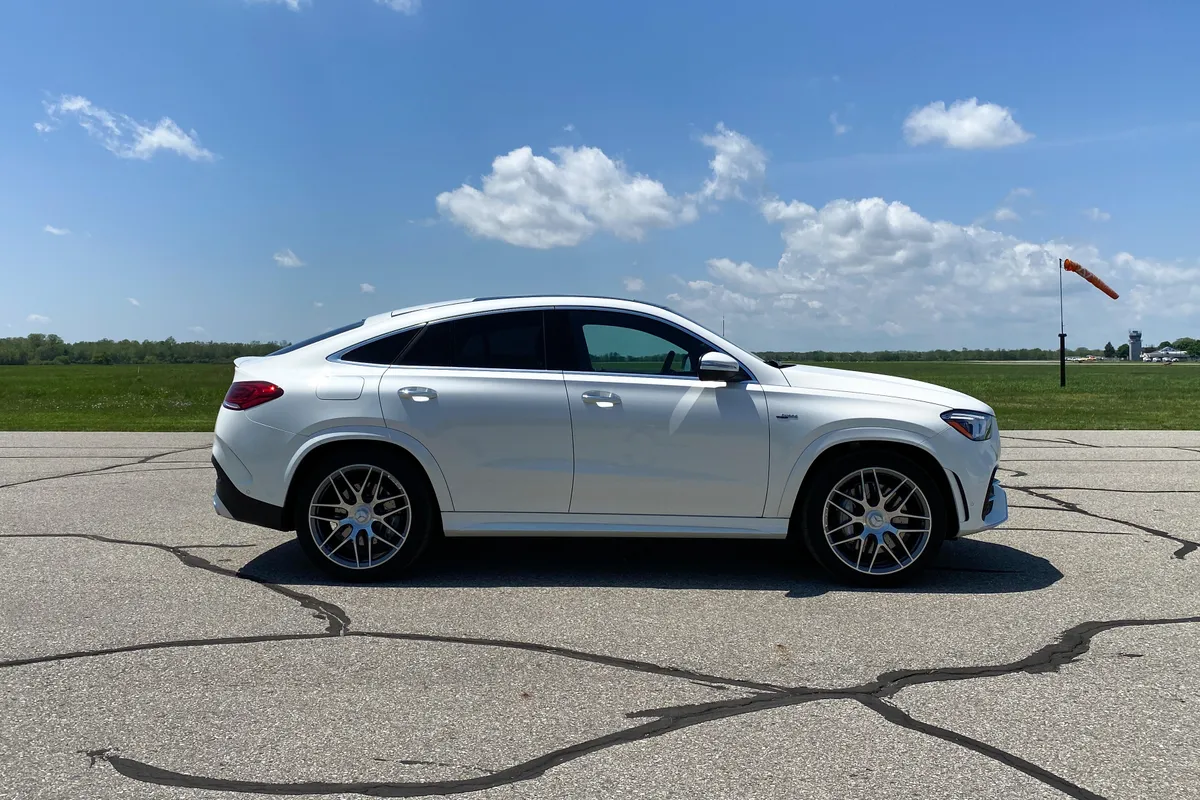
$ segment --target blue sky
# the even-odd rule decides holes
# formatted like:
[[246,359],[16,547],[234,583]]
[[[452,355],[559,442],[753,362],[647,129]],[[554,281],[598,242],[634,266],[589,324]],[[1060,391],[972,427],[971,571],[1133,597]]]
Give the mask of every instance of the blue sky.
[[1067,321],[1071,345],[1119,343],[1128,327],[1142,327],[1148,341],[1200,334],[1200,261],[1190,219],[1198,178],[1200,57],[1191,45],[1200,10],[1184,3],[1027,3],[923,12],[892,3],[841,4],[675,2],[598,4],[475,0],[280,0],[45,0],[6,6],[0,31],[0,216],[0,336],[43,330],[66,338],[297,339],[360,316],[404,305],[470,295],[555,292],[616,294],[669,304],[757,349],[822,349],[1057,345],[1057,257],[1081,260],[1123,294],[1115,303],[1068,274]]

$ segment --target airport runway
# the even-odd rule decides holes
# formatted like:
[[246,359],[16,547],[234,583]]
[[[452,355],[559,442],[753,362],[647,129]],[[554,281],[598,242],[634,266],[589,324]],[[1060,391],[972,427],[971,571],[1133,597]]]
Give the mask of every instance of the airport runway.
[[1036,432],[1005,433],[1002,478],[1008,488],[1012,519],[1001,529],[945,545],[936,568],[908,589],[866,592],[832,585],[782,543],[620,540],[444,542],[405,583],[375,586],[332,585],[307,564],[290,536],[229,522],[212,514],[208,434],[0,433],[0,798],[172,798],[240,800],[284,795],[337,797],[628,798],[1200,798],[1200,432]]

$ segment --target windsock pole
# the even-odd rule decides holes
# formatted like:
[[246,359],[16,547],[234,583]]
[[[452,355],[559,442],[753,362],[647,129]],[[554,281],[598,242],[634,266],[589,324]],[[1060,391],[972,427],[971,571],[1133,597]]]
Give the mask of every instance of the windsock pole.
[[1065,345],[1066,339],[1063,306],[1063,261],[1060,257],[1059,264],[1060,312],[1059,356],[1060,364],[1060,388],[1066,387],[1066,349]]

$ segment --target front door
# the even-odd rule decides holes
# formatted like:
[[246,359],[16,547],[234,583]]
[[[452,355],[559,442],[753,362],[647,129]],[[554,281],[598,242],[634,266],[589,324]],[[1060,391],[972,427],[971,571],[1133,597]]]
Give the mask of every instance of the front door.
[[564,374],[574,433],[575,473],[570,509],[571,513],[749,517],[762,517],[768,480],[769,430],[765,396],[753,379],[737,382],[699,381],[699,358],[716,348],[663,321],[628,312],[574,309],[565,311],[568,339],[572,346],[571,369]]
[[379,389],[386,425],[414,437],[434,456],[448,484],[455,512],[567,512],[569,504],[573,469],[571,423],[562,373],[547,371],[542,310],[480,315],[428,324],[384,376]]

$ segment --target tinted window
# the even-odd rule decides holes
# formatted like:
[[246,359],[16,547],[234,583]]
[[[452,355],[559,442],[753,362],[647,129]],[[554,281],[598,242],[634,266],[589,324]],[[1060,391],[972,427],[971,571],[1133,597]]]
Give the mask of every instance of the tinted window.
[[369,342],[344,354],[341,360],[361,363],[389,366],[394,363],[418,334],[421,328],[413,328]]
[[453,323],[454,343],[454,365],[461,367],[538,370],[546,369],[542,311],[529,311],[486,315],[462,319]]
[[362,326],[366,320],[364,319],[325,332],[316,336],[292,344],[268,354],[269,355],[278,355],[288,353],[321,341],[341,333],[349,331]]
[[538,370],[545,369],[546,362],[542,312],[530,311],[486,315],[428,325],[404,354],[399,363],[411,366],[443,366]]
[[412,366],[452,366],[451,353],[451,340],[450,331],[451,323],[436,323],[427,325],[423,328],[419,335],[404,354],[399,363]]
[[650,318],[617,312],[591,311],[571,311],[571,329],[576,341],[576,369],[606,372],[680,375],[697,376],[700,356],[714,349],[690,334],[672,326]]

